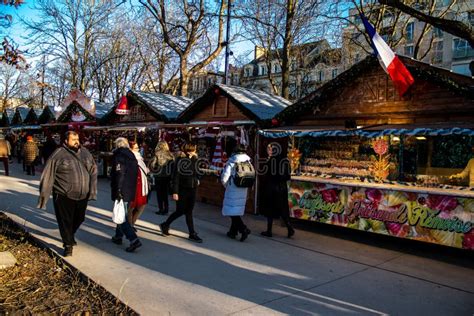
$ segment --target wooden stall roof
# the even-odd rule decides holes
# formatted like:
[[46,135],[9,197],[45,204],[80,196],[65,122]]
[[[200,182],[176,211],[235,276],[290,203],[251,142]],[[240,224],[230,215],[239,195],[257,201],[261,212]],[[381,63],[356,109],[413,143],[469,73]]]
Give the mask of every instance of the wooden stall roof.
[[40,115],[38,115],[38,120],[39,124],[45,124],[53,122],[56,120],[53,106],[45,106],[42,111]]
[[112,110],[113,107],[114,109],[114,104],[112,103],[103,102],[99,101],[94,101],[95,107],[95,116],[97,120],[100,120]]
[[74,117],[78,117],[81,115],[85,118],[81,118],[80,122],[88,122],[95,121],[95,111],[92,100],[87,97],[84,93],[76,89],[72,89],[63,101],[61,105],[54,109],[56,113],[55,115],[59,115],[57,118],[57,122],[70,122],[74,121]]
[[[138,105],[143,107],[146,112],[148,117],[145,121],[151,121],[149,120],[157,121],[170,122],[175,121],[180,113],[184,110],[192,103],[191,99],[185,97],[169,95],[169,94],[146,92],[135,90],[130,90],[127,94],[127,99],[130,107]],[[115,112],[116,104],[101,118],[101,124],[110,124],[114,122],[118,116]]]
[[[23,121],[23,124],[28,125],[28,124],[32,124],[34,125],[38,124],[38,118],[41,113],[41,109],[38,109],[30,108],[29,112],[28,112],[26,117]],[[37,113],[39,112],[40,114]]]
[[[246,88],[221,84],[215,84],[206,91],[203,96],[194,101],[186,110],[182,112],[178,119],[183,122],[188,122],[194,120],[201,120],[218,121],[220,117],[223,120],[245,121],[252,120],[258,123],[272,118],[291,104],[291,102],[279,96],[275,96],[259,90],[248,89]],[[227,106],[221,114],[217,113],[216,109],[219,103],[221,97],[227,98],[231,103],[231,107]],[[232,112],[234,106],[237,111]]]
[[398,56],[413,75],[415,82],[403,97],[399,96],[390,78],[384,71],[375,57],[369,56],[317,90],[281,112],[276,117],[283,125],[310,126],[347,126],[348,121],[352,125],[403,124],[414,124],[418,125],[445,122],[470,122],[474,120],[474,80],[470,77],[465,76],[402,56]]

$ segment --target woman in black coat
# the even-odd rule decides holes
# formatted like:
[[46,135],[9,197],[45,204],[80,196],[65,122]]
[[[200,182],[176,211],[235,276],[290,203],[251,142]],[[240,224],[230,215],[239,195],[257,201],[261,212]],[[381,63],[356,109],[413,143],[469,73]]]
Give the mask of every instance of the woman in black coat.
[[261,206],[263,215],[267,217],[267,230],[261,233],[262,236],[272,237],[272,227],[274,218],[281,218],[287,227],[288,231],[288,238],[292,237],[295,232],[290,223],[288,199],[288,190],[287,183],[290,179],[290,173],[291,175],[289,160],[281,155],[281,149],[278,144],[268,144],[267,149],[268,158],[265,163],[263,171],[263,179],[264,186],[262,190],[262,201]]
[[[134,200],[136,192],[137,179],[138,175],[138,163],[134,155],[130,149],[128,141],[126,138],[120,137],[115,140],[115,148],[112,159],[111,182],[111,197],[113,201],[122,199],[125,204],[125,210],[128,210],[128,203]],[[128,216],[125,216],[126,220],[124,223],[117,225],[115,234],[112,238],[112,242],[118,244],[122,244],[122,238],[124,234],[130,242],[130,246],[125,250],[128,252],[132,252],[142,245],[133,228],[127,220]]]
[[175,162],[172,180],[172,188],[173,198],[176,202],[176,211],[170,215],[166,221],[160,224],[160,228],[164,236],[169,235],[169,228],[172,222],[184,214],[185,216],[189,232],[189,240],[196,242],[201,243],[202,239],[198,236],[194,229],[193,218],[192,213],[196,198],[196,194],[199,183],[198,177],[199,175],[199,161],[196,152],[196,145],[192,144],[186,144],[184,147],[184,152],[179,154]]

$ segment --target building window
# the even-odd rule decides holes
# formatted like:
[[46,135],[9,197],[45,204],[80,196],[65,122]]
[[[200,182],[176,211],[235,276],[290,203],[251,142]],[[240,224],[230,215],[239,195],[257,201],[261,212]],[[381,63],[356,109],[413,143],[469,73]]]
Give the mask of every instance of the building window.
[[468,14],[468,20],[471,25],[474,26],[474,11],[469,11]]
[[443,36],[443,31],[441,29],[437,28],[433,28],[432,34],[433,32],[433,38],[442,38]]
[[413,57],[414,52],[414,48],[413,45],[407,45],[409,46],[405,46],[404,51],[404,55],[411,57]]
[[431,61],[432,64],[439,64],[443,62],[443,41],[433,42],[432,54]]
[[458,38],[453,40],[453,58],[457,59],[462,58],[474,57],[474,51],[473,49],[466,40],[460,39],[459,40]]
[[297,65],[295,61],[293,61],[292,63],[291,61],[291,65],[290,68],[291,66],[291,71],[295,71],[297,69]]
[[408,23],[405,30],[406,32],[405,38],[407,42],[412,42],[414,37],[414,22],[409,22],[411,23]]
[[324,73],[321,69],[319,72],[319,76],[317,77],[319,77],[319,81],[321,82],[324,81]]
[[262,64],[259,68],[259,75],[266,75],[267,73],[267,67],[263,65]]
[[332,79],[336,78],[338,74],[338,69],[336,68],[332,70]]
[[245,77],[250,77],[251,75],[251,69],[249,68],[245,68]]

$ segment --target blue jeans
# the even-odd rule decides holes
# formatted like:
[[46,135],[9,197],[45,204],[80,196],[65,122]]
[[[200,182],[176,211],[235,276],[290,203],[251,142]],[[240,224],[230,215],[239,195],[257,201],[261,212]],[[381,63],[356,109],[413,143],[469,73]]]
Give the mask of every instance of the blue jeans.
[[[125,235],[126,238],[131,242],[135,241],[138,238],[134,230],[128,221],[128,214],[126,214],[125,218],[125,222],[121,224],[117,224],[115,234],[115,238],[121,238]],[[124,202],[125,206],[125,209],[128,210],[128,202]]]

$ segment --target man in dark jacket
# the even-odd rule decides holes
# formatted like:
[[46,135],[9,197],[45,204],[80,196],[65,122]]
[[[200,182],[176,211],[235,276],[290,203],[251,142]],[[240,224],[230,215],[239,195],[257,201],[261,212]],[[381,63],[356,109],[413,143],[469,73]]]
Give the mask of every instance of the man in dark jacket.
[[174,167],[172,186],[173,198],[176,202],[176,211],[170,215],[166,221],[160,224],[160,229],[165,236],[169,234],[169,228],[172,222],[184,214],[185,216],[189,232],[189,240],[200,243],[204,242],[203,241],[194,230],[193,218],[192,213],[195,203],[197,190],[199,183],[199,161],[196,152],[196,145],[192,144],[186,144],[184,148],[184,153],[179,154]]
[[[115,140],[115,146],[116,148],[113,153],[111,176],[111,197],[113,201],[118,200],[123,200],[125,205],[125,209],[128,210],[128,203],[134,200],[137,186],[138,168],[138,163],[134,155],[130,149],[128,141],[126,138],[120,137]],[[142,245],[133,228],[127,220],[128,216],[126,216],[126,222],[117,225],[115,234],[112,238],[112,242],[118,244],[122,244],[122,238],[124,234],[130,242],[130,246],[126,248],[126,252],[132,252]]]
[[41,177],[40,186],[40,195],[38,204],[38,208],[45,209],[47,201],[52,193],[55,212],[64,246],[64,256],[68,256],[72,255],[72,248],[76,243],[74,236],[76,232],[84,220],[87,206],[88,200],[96,200],[97,194],[97,168],[94,159],[88,150],[80,146],[79,135],[73,131],[68,131],[66,135],[64,144],[54,152],[48,160]]

